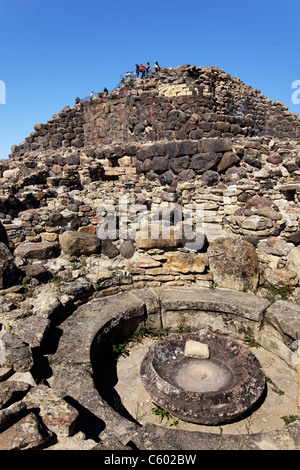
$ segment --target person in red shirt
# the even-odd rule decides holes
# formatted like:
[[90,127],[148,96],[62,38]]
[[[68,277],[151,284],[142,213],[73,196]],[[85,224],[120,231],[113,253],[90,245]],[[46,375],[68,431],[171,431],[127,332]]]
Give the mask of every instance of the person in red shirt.
[[142,75],[141,78],[144,78],[145,76],[145,66],[141,64],[140,65]]

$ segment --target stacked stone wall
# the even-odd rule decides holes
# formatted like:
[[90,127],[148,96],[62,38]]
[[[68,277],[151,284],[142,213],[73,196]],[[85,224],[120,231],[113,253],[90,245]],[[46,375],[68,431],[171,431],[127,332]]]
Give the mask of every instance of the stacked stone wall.
[[211,137],[234,138],[240,135],[249,137],[268,135],[281,138],[299,138],[300,123],[298,115],[289,111],[287,107],[266,97],[258,90],[244,84],[236,77],[232,77],[221,70],[214,67],[209,68],[201,67],[185,66],[174,69],[162,69],[160,76],[152,75],[148,80],[130,79],[120,88],[115,89],[109,94],[99,93],[98,97],[84,102],[71,108],[66,107],[44,124],[37,124],[33,133],[20,144],[12,147],[12,157],[23,156],[27,153],[51,148],[72,147],[79,148],[83,147],[135,142],[144,143],[165,140],[197,140],[205,136]]

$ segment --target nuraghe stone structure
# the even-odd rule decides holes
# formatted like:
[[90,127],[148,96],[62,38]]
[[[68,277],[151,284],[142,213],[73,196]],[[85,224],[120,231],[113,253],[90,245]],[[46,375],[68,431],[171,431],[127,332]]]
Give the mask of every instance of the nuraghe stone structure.
[[[154,328],[210,328],[241,339],[247,334],[294,369],[293,352],[300,333],[300,233],[299,226],[300,162],[299,117],[284,106],[215,67],[186,66],[162,70],[146,79],[129,79],[122,87],[70,108],[66,107],[46,123],[37,125],[25,142],[13,147],[10,158],[0,162],[0,247],[1,251],[0,272],[0,449],[42,449],[64,441],[65,448],[92,449],[300,449],[300,418],[282,430],[250,435],[221,435],[183,431],[133,422],[114,409],[101,394],[105,378],[102,372],[114,346],[128,340],[144,322]],[[121,197],[128,205],[141,207],[145,214],[153,205],[161,208],[156,222],[172,221],[170,237],[153,238],[139,229],[130,238],[122,237]],[[175,214],[188,205],[203,208],[203,223],[192,233],[202,241],[195,248],[179,229],[185,224]],[[107,222],[107,205],[113,208],[117,229],[109,240],[98,235]],[[129,212],[127,222],[137,224],[136,215]],[[186,223],[193,227],[197,221],[194,213]]]

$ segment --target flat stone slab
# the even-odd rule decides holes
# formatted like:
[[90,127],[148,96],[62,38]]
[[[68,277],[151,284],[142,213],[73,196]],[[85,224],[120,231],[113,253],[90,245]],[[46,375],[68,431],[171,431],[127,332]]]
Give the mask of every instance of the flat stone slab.
[[108,297],[94,299],[80,307],[63,323],[63,334],[60,341],[58,349],[55,355],[55,364],[83,365],[88,366],[90,363],[90,354],[91,346],[98,332],[107,324],[107,332],[119,323],[121,318],[129,319],[135,316],[144,316],[144,303],[131,293],[123,293]]
[[130,440],[141,450],[183,450],[187,451],[196,450],[295,450],[300,449],[299,437],[300,429],[300,420],[290,425],[283,431],[275,431],[268,433],[263,433],[244,435],[220,435],[198,432],[180,431],[164,427],[164,428],[150,424],[147,424],[137,431],[137,432]]
[[283,334],[287,335],[292,338],[298,337],[300,340],[300,306],[287,301],[279,300],[270,306],[267,311],[266,320],[280,328]]
[[250,293],[227,290],[202,289],[188,288],[168,288],[163,290],[161,300],[164,310],[184,310],[189,309],[219,312],[237,315],[250,320],[258,322],[261,320],[264,313],[271,303],[268,300],[260,298]]

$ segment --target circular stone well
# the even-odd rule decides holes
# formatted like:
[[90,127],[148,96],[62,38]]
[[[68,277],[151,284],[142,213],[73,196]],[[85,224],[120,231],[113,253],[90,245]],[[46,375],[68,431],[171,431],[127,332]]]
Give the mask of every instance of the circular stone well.
[[[141,364],[140,370],[142,383],[149,394],[158,404],[174,416],[183,420],[199,424],[214,425],[228,423],[242,416],[254,406],[262,395],[265,389],[265,376],[257,358],[249,349],[236,342],[233,338],[202,329],[196,332],[180,334],[175,333],[171,334],[164,340],[151,345]],[[196,347],[196,351],[188,351],[188,346]]]

